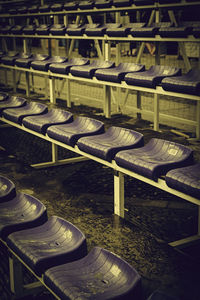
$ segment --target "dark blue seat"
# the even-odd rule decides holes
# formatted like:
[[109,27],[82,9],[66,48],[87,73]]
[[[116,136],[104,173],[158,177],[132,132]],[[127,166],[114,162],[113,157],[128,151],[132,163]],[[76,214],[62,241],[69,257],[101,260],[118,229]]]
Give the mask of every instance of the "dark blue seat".
[[106,132],[101,134],[88,137],[84,137],[79,139],[77,143],[79,149],[83,151],[108,161],[110,161],[113,159],[117,152],[128,149],[140,147],[144,145],[143,139],[143,135],[138,132],[128,129],[112,126]]
[[113,0],[113,6],[118,7],[122,7],[131,6],[133,2],[133,0]]
[[73,118],[73,116],[70,112],[58,109],[52,109],[45,114],[33,116],[29,116],[24,118],[22,122],[25,127],[43,134],[46,134],[46,131],[48,127],[54,125],[63,124],[67,123],[72,122]]
[[133,267],[117,255],[109,251],[95,246],[86,257],[74,262],[54,267],[46,271],[44,277],[44,282],[61,300],[72,299],[86,299],[90,300],[117,299],[125,299],[129,300],[133,299],[142,300],[141,281],[141,277]]
[[55,63],[62,63],[67,61],[67,58],[66,57],[54,56],[44,61],[35,61],[31,62],[31,67],[36,70],[44,71],[48,71],[49,67],[50,64]]
[[4,34],[8,34],[12,31],[10,30],[15,26],[13,25],[4,25],[6,26],[2,26],[1,29],[1,33]]
[[82,24],[84,25],[78,24],[69,24],[66,29],[66,33],[71,36],[79,36],[83,35],[83,34],[85,30],[89,24]]
[[71,58],[73,59],[69,59],[67,62],[63,63],[54,63],[49,66],[49,70],[54,73],[64,74],[68,74],[69,73],[72,66],[80,66],[89,64],[89,60],[85,58]]
[[32,55],[28,58],[20,58],[16,59],[15,64],[16,66],[26,68],[30,68],[32,62],[34,61],[43,62],[41,61],[46,61],[49,57],[48,55],[40,54],[34,54],[36,55]]
[[0,203],[5,202],[11,200],[15,197],[16,197],[16,191],[15,184],[9,179],[3,176],[0,176]]
[[49,24],[42,24],[37,27],[36,28],[35,32],[39,35],[48,35],[49,33],[49,32],[51,25]]
[[0,114],[2,117],[2,112],[6,109],[21,107],[25,106],[27,102],[26,99],[25,99],[21,97],[13,96],[8,97],[5,101],[0,102]]
[[94,6],[94,1],[92,0],[83,0],[85,1],[80,1],[79,4],[79,8],[84,10],[85,9],[92,9]]
[[130,73],[129,75],[129,73],[125,75],[125,82],[130,85],[140,86],[150,88],[156,88],[156,86],[160,84],[163,78],[167,77],[178,76],[181,74],[181,69],[172,66],[168,66],[156,65],[155,66],[151,66],[148,70],[142,72]]
[[44,223],[47,219],[47,211],[45,206],[39,200],[32,196],[27,194],[22,193],[18,193],[16,197],[11,200],[6,202],[0,203],[0,238],[4,240],[8,237],[8,235],[14,232],[40,225]]
[[65,35],[66,30],[66,26],[63,24],[55,24],[51,26],[49,32],[53,35]]
[[63,7],[63,3],[56,3],[51,5],[51,10],[55,12],[58,11],[62,11]]
[[6,52],[1,50],[0,51],[0,61],[1,63],[1,58],[5,56],[6,54]]
[[127,73],[134,72],[138,72],[143,71],[145,70],[145,66],[140,64],[130,63],[121,63],[116,67],[115,67],[107,69],[100,69],[94,72],[96,73],[94,74],[97,79],[107,81],[120,83],[124,78]]
[[192,33],[192,23],[190,24],[187,22],[179,22],[181,23],[177,26],[175,26],[163,27],[159,28],[158,33],[161,37],[172,37],[176,38],[181,37],[186,37]]
[[76,117],[76,119],[72,122],[68,124],[58,125],[54,126],[50,126],[47,130],[47,132],[48,136],[54,139],[74,147],[80,137],[89,136],[99,134],[104,132],[104,126],[103,122],[90,118],[86,117],[83,117],[79,116],[81,117]]
[[128,23],[128,24],[114,28],[109,28],[106,30],[106,34],[111,37],[127,37],[130,32],[131,28],[133,28],[135,24],[136,23]]
[[[88,26],[88,27],[84,29],[84,33],[88,36],[103,36],[105,34],[106,30],[106,29],[108,26],[107,24],[99,25],[100,24],[95,24],[95,26]],[[91,25],[93,25],[92,23]]]
[[23,230],[19,232],[15,232],[9,235],[7,239],[7,243],[10,248],[34,271],[36,275],[41,276],[46,270],[50,268],[64,263],[68,263],[82,258],[87,254],[87,250],[86,239],[83,233],[75,226],[69,222],[63,219],[56,216],[51,216],[47,222],[40,226],[31,229]]
[[[159,31],[159,29],[168,28],[172,26],[174,24],[170,22],[157,22],[159,23],[154,23],[149,26],[148,25],[144,26],[135,26],[130,30],[130,34],[134,37],[155,37],[156,33],[157,35]],[[140,23],[141,25],[143,24],[141,23]]]
[[23,34],[27,35],[31,35],[35,34],[36,26],[37,25],[32,24],[34,25],[26,25],[23,29]]
[[200,38],[200,22],[192,22],[192,33],[191,34],[196,38]]
[[3,92],[0,92],[0,102],[3,101],[4,101],[8,98],[8,94]]
[[28,7],[27,11],[29,12],[27,13],[37,13],[39,10],[39,6],[37,5],[33,5],[29,7]]
[[181,76],[177,76],[172,78],[164,78],[161,83],[161,85],[164,90],[187,94],[200,95],[200,70],[196,68],[189,70],[187,73]]
[[19,7],[18,6],[17,13],[22,14],[23,14],[27,13],[28,7],[27,6],[23,6],[23,5]]
[[20,54],[18,52],[14,51],[9,51],[7,54],[1,57],[1,63],[6,64],[4,65],[9,65],[14,66],[15,62],[16,59],[19,58]]
[[69,10],[76,10],[78,7],[78,2],[72,1],[67,2],[65,3],[63,8],[68,11]]
[[98,8],[110,8],[112,6],[112,2],[114,1],[111,0],[96,0],[94,4],[95,7]]
[[83,32],[85,34],[88,36],[90,36],[94,34],[94,31],[95,29],[100,27],[102,25],[99,23],[92,23],[94,24],[89,24],[85,25],[85,28]]
[[155,0],[134,0],[134,4],[137,6],[152,5],[155,3]]
[[45,4],[40,6],[39,7],[39,12],[44,13],[45,12],[49,12],[50,10],[51,5],[49,4]]
[[20,25],[16,25],[12,27],[10,31],[10,33],[15,34],[22,34],[24,26]]
[[165,180],[168,186],[179,191],[197,198],[200,199],[200,163],[196,163],[196,164],[189,166],[171,170],[166,175]]
[[175,297],[171,296],[170,296],[165,293],[161,291],[156,291],[154,292],[149,296],[147,300],[181,300]]
[[115,160],[118,165],[155,181],[157,181],[161,175],[165,175],[168,171],[172,169],[189,165],[193,162],[193,151],[189,148],[180,144],[165,140],[154,138],[152,138],[145,146],[137,149],[126,150],[118,152],[115,157]]
[[177,3],[181,2],[181,0],[158,0],[158,3],[161,4],[170,4]]
[[4,118],[16,123],[21,124],[24,117],[28,116],[45,114],[48,110],[48,107],[45,105],[40,103],[34,102],[30,102],[25,105],[26,106],[13,108],[5,109],[3,112],[3,116]]
[[94,61],[87,65],[81,66],[74,66],[70,69],[70,73],[74,76],[82,77],[91,78],[93,77],[96,70],[99,69],[107,69],[113,67],[114,67],[115,64],[112,62],[100,60],[94,60]]

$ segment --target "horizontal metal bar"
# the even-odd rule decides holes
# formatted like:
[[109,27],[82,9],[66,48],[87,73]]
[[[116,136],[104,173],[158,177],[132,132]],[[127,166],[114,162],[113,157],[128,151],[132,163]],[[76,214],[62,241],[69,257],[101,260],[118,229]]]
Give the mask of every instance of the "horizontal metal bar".
[[200,235],[195,235],[193,236],[192,236],[182,239],[172,242],[168,243],[170,246],[175,247],[181,249],[181,248],[185,248],[185,247],[193,245],[195,243],[200,242]]

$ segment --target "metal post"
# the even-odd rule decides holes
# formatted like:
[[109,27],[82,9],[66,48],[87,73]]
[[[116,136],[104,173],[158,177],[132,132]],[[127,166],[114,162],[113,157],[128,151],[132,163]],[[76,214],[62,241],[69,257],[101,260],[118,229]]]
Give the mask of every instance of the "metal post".
[[106,118],[110,118],[111,114],[111,97],[110,86],[105,85],[103,86],[104,96],[104,114]]
[[155,131],[159,131],[159,95],[155,93],[154,96],[154,129]]
[[58,161],[58,146],[56,144],[52,143],[52,162],[55,163]]
[[13,86],[13,90],[16,94],[16,71],[14,68],[12,71],[12,76]]
[[29,97],[30,95],[30,81],[29,72],[25,72],[26,84],[26,96]]
[[67,89],[67,107],[71,107],[71,102],[70,87],[70,80],[68,79],[66,79]]
[[123,174],[120,172],[115,172],[114,175],[114,214],[115,214],[123,218],[124,218],[124,174]]
[[54,104],[56,103],[55,94],[55,78],[50,76],[49,79],[49,83],[50,97],[50,103]]
[[10,284],[10,288],[12,293],[19,296],[23,294],[23,278],[22,269],[22,265],[13,255],[9,257],[9,268]]
[[197,105],[196,118],[197,125],[196,126],[196,139],[199,140],[200,138],[200,101],[197,101]]

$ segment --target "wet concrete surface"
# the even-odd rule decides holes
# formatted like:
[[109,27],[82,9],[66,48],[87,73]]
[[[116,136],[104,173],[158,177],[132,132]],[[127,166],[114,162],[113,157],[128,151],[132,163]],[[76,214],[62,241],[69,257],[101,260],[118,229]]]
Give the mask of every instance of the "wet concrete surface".
[[[142,283],[145,300],[155,289],[160,289],[171,295],[177,296],[182,300],[199,300],[199,277],[200,247],[196,246],[180,252],[169,246],[168,242],[195,234],[197,227],[197,207],[179,198],[127,176],[125,178],[125,205],[127,210],[124,221],[113,215],[113,174],[112,170],[93,161],[88,161],[38,170],[34,169],[31,164],[47,161],[51,159],[49,143],[19,129],[11,127],[1,127],[0,132],[0,173],[14,181],[18,191],[34,195],[46,205],[48,212],[48,216],[57,215],[71,222],[83,231],[86,236],[89,251],[95,246],[103,247],[119,255],[132,265],[142,277]],[[75,114],[90,116],[103,121],[106,127],[113,125],[122,126],[136,130],[144,134],[145,144],[151,137],[157,137],[172,140],[191,147],[194,151],[195,159],[200,161],[200,144],[196,142],[191,142],[170,132],[170,128],[161,126],[161,132],[156,132],[152,130],[149,123],[132,119],[126,116],[116,115],[109,120],[105,119],[96,109],[80,106],[69,109]],[[7,255],[5,248],[1,246],[0,257],[0,300],[7,300],[12,298],[9,289]],[[26,299],[55,299],[47,291]],[[73,154],[69,151],[59,148],[59,158],[71,157]],[[25,271],[25,281],[29,281],[32,277]],[[62,107],[62,104],[56,105]]]

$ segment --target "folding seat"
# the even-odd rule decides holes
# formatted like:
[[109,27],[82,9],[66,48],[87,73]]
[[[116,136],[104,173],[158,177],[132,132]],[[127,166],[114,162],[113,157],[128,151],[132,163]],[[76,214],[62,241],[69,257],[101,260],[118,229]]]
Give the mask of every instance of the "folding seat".
[[96,71],[94,75],[97,79],[111,82],[115,82],[120,83],[124,78],[127,73],[136,72],[140,72],[145,70],[145,66],[141,64],[129,63],[121,63],[117,66],[112,68],[106,69],[100,69]]
[[26,105],[27,102],[26,99],[25,99],[21,97],[13,96],[8,97],[5,101],[1,101],[0,104],[0,116],[2,116],[2,112],[6,109],[11,108],[21,107],[25,105]]
[[16,25],[12,27],[10,31],[10,33],[15,34],[22,34],[24,26],[20,25]]
[[15,26],[13,25],[4,25],[6,26],[2,26],[1,29],[1,33],[4,34],[8,34],[12,31],[10,30]]
[[106,29],[108,28],[112,28],[114,23],[107,23],[100,25],[98,23],[98,26],[90,26],[86,28],[85,27],[84,33],[89,36],[102,36],[106,33]]
[[140,86],[150,88],[156,88],[156,86],[160,84],[163,78],[168,77],[175,76],[179,76],[181,73],[181,69],[174,67],[168,66],[154,65],[156,66],[151,66],[148,70],[141,72],[126,74],[125,77],[125,82],[130,85]]
[[122,7],[131,6],[133,2],[133,0],[113,0],[113,6],[118,7]]
[[38,54],[34,54],[36,55],[32,55],[28,58],[20,58],[16,59],[15,64],[17,65],[15,66],[26,68],[30,68],[31,64],[34,60],[34,62],[36,61],[41,62],[46,61],[49,57],[48,55]]
[[90,300],[117,299],[125,299],[129,300],[133,299],[142,300],[141,278],[137,271],[129,264],[119,256],[105,249],[98,247],[94,247],[87,256],[77,261],[51,268],[44,273],[44,282],[61,300],[70,299],[86,299]]
[[100,27],[102,25],[99,23],[94,23],[92,24],[88,24],[86,25],[84,30],[83,33],[89,36],[94,35],[95,29]]
[[137,6],[154,5],[154,3],[157,1],[155,0],[134,0],[134,4]]
[[22,123],[25,127],[35,131],[41,133],[45,135],[48,127],[54,125],[64,124],[72,122],[73,118],[73,116],[70,112],[58,109],[52,109],[46,113],[41,115],[30,116],[26,117],[22,120]]
[[23,29],[23,34],[30,35],[31,35],[35,34],[36,26],[37,25],[26,25]]
[[87,26],[86,25],[85,23],[84,25],[78,24],[69,24],[66,29],[66,33],[71,36],[79,36],[83,35],[84,32]]
[[0,102],[3,101],[4,101],[8,98],[8,94],[3,92],[0,92]]
[[94,1],[92,0],[86,0],[79,2],[79,8],[82,9],[92,9],[94,6]]
[[15,184],[9,179],[3,176],[0,176],[0,203],[5,202],[6,202],[13,199],[15,196],[16,198],[16,191]]
[[50,10],[51,5],[49,4],[45,4],[40,6],[39,7],[39,12],[43,13],[51,11]]
[[30,195],[22,193],[18,193],[16,197],[6,202],[0,203],[0,239],[5,241],[9,234],[11,233],[43,224],[47,219],[47,211],[45,206],[36,198]]
[[71,223],[59,217],[55,216],[51,216],[48,221],[41,225],[34,228],[22,230],[19,232],[14,232],[9,235],[7,239],[7,245],[21,258],[23,262],[27,264],[36,275],[41,277],[44,272],[48,269],[54,266],[57,266],[64,263],[68,263],[82,258],[87,254],[87,248],[85,235],[75,226]]
[[73,122],[66,124],[61,125],[51,126],[47,129],[47,135],[52,138],[59,141],[71,146],[74,147],[80,137],[89,136],[102,133],[104,132],[104,123],[91,118],[79,116],[81,117],[76,117],[76,118]]
[[161,83],[162,88],[167,91],[171,91],[179,93],[191,94],[196,95],[200,95],[200,71],[198,68],[194,68],[190,70],[187,73],[182,75],[183,76],[178,76],[170,78],[164,78]]
[[177,3],[181,2],[181,0],[158,0],[158,3],[161,4],[170,4]]
[[127,37],[130,32],[131,28],[134,27],[135,23],[129,23],[123,26],[113,27],[112,29],[110,28],[107,29],[106,32],[107,35],[113,37]]
[[93,77],[96,70],[99,69],[105,69],[109,68],[114,67],[115,64],[112,62],[100,60],[94,60],[94,61],[87,65],[81,66],[75,66],[70,69],[70,73],[75,76],[90,78],[92,78]]
[[28,54],[20,53],[13,51],[11,51],[6,55],[1,58],[1,63],[6,64],[4,65],[9,65],[14,66],[16,62],[17,59],[24,58],[30,58],[31,56],[31,54]]
[[53,35],[65,35],[66,30],[66,26],[63,24],[54,24],[56,25],[52,25],[50,28],[49,32]]
[[78,7],[78,2],[72,1],[68,2],[65,3],[63,8],[68,11],[69,10],[76,10]]
[[121,151],[116,154],[115,159],[116,163],[120,166],[143,176],[151,179],[158,182],[158,178],[162,175],[165,175],[169,170],[189,165],[193,163],[193,151],[189,148],[183,145],[169,141],[155,138],[152,138],[145,146],[137,149],[133,149]]
[[26,6],[20,6],[17,11],[19,14],[23,14],[27,13],[28,9],[28,7]]
[[31,62],[31,67],[36,70],[44,71],[48,71],[49,67],[50,64],[55,63],[62,63],[67,61],[67,58],[66,57],[55,56],[51,57],[50,58],[43,61],[37,61],[39,60]]
[[181,37],[186,37],[190,34],[192,33],[192,24],[190,24],[186,22],[182,22],[177,26],[171,27],[173,26],[159,28],[158,33],[161,37],[172,37],[176,38]]
[[165,293],[161,291],[157,290],[158,291],[153,292],[148,298],[147,300],[181,300],[175,297],[171,296],[170,296]]
[[196,38],[200,38],[200,22],[192,22],[192,33],[191,34]]
[[[148,25],[144,26],[137,26],[133,27],[130,31],[130,34],[134,37],[155,37],[156,34],[158,34],[159,29],[166,28],[168,28],[172,26],[174,24],[171,22],[157,22],[159,23],[154,23],[149,26]],[[142,24],[141,22],[140,24]]]
[[62,11],[63,7],[63,3],[56,3],[51,5],[51,10],[55,12],[58,11]]
[[95,7],[98,8],[110,8],[112,6],[112,2],[114,1],[111,0],[96,0],[94,4]]
[[4,118],[21,125],[22,123],[23,118],[27,116],[38,115],[44,114],[48,111],[48,107],[46,105],[39,103],[35,102],[31,102],[29,103],[25,103],[27,104],[22,107],[11,108],[7,109],[7,107],[2,113]]
[[200,163],[196,163],[192,165],[180,168],[171,170],[166,174],[165,180],[167,185],[172,188],[194,197],[200,199]]
[[13,8],[8,9],[8,13],[12,15],[15,14],[17,14],[17,7],[13,7]]
[[138,132],[129,129],[112,126],[104,133],[87,137],[83,137],[78,140],[77,144],[79,149],[85,152],[108,161],[112,161],[117,152],[128,149],[140,147],[144,145],[143,139],[143,135]]
[[37,13],[39,10],[39,6],[37,5],[33,5],[29,7],[28,8],[28,13]]
[[49,69],[51,72],[55,73],[64,74],[68,74],[70,71],[71,67],[76,66],[80,66],[89,64],[89,60],[85,58],[71,58],[73,59],[69,59],[67,62],[61,63],[54,63],[50,64]]
[[49,33],[50,27],[53,25],[47,24],[41,24],[43,25],[39,25],[38,28],[37,26],[35,32],[39,35],[48,35]]

